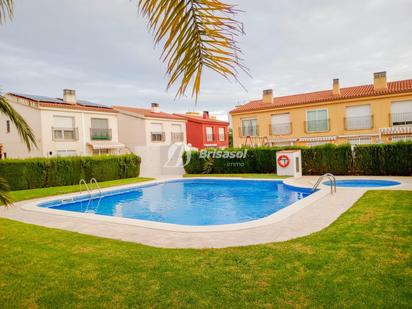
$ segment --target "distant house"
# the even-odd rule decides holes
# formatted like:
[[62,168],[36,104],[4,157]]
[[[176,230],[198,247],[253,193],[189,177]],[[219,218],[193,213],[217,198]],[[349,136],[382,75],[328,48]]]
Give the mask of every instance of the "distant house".
[[147,109],[135,107],[123,106],[114,106],[113,108],[118,111],[119,127],[119,134],[121,138],[121,142],[125,144],[132,152],[136,146],[156,146],[169,145],[175,143],[186,143],[186,120],[172,114],[161,112],[157,103],[152,103],[151,109]]
[[63,98],[53,98],[41,96],[15,93],[9,93],[4,96],[15,110],[28,122],[36,137],[38,148],[29,152],[21,140],[15,127],[7,117],[0,115],[0,130],[1,158],[7,158],[46,157],[84,155],[109,154],[117,154],[127,150],[118,140],[117,111],[110,107],[82,100],[77,100],[75,90],[64,89]]
[[187,120],[186,128],[187,138],[187,143],[198,149],[211,148],[227,148],[229,144],[228,137],[228,131],[229,123],[215,119],[214,119],[209,116],[209,112],[204,111],[202,115],[192,113],[182,114],[174,114],[180,117]]

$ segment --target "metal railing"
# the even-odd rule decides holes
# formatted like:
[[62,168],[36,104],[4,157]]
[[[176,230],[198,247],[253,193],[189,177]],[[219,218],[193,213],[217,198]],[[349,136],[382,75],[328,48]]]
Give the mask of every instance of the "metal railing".
[[373,118],[372,114],[367,116],[349,117],[344,118],[345,131],[346,130],[356,130],[369,129],[373,128]]
[[241,137],[254,136],[259,136],[259,126],[257,125],[253,126],[251,126],[239,127],[239,134]]
[[82,186],[81,186],[83,183],[90,197],[92,196],[91,192],[88,186],[86,181],[84,180],[86,179],[81,179],[79,182],[79,192],[81,195],[83,191],[82,190]]
[[271,135],[284,135],[291,134],[292,132],[292,124],[290,121],[289,123],[275,124],[270,124],[269,127],[269,131]]
[[412,124],[412,112],[406,112],[404,113],[393,113],[389,114],[390,122],[391,126],[395,126],[410,125]]
[[96,179],[97,178],[91,178],[90,180],[90,184],[96,183],[95,184],[99,192],[100,196],[102,195],[102,192],[100,187]]
[[111,140],[112,138],[112,131],[111,129],[101,128],[91,128],[90,131],[91,136],[91,140]]
[[215,135],[213,134],[206,134],[206,141],[209,142],[210,142],[214,141],[215,137]]
[[326,132],[330,130],[330,119],[325,119],[321,120],[315,120],[305,121],[305,132],[307,133]]
[[151,132],[151,141],[154,142],[164,142],[165,140],[165,132]]
[[315,185],[313,186],[312,191],[315,191],[318,187],[324,178],[326,177],[328,178],[330,182],[331,194],[336,193],[336,179],[334,175],[330,173],[327,173],[319,177]]
[[74,141],[78,140],[78,128],[68,128],[52,127],[52,139],[55,141],[65,141],[69,140]]
[[172,143],[181,142],[183,142],[184,138],[184,133],[182,132],[172,132],[171,135],[171,139]]

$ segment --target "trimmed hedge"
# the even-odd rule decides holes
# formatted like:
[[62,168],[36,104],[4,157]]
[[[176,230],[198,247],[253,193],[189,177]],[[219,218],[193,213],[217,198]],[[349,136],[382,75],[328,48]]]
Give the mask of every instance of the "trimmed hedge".
[[[280,150],[291,149],[301,149],[302,153],[302,166],[303,174],[308,175],[320,175],[328,172],[338,175],[412,175],[412,142],[400,142],[396,143],[375,145],[362,145],[354,147],[353,152],[350,144],[339,145],[329,144],[312,147],[269,147],[247,148],[247,157],[240,159],[229,159],[219,158],[201,159],[199,152],[190,152],[191,159],[185,167],[186,173],[191,174],[209,173],[214,174],[257,173],[276,173],[276,152]],[[242,151],[246,148],[233,148],[225,150],[230,151]],[[183,154],[183,162],[187,162],[188,154]]]
[[103,181],[135,177],[139,176],[141,158],[131,153],[126,155],[119,155],[83,157],[66,157],[46,158],[12,159],[0,160],[0,177],[6,178],[11,190],[18,190],[78,184],[83,177],[87,182],[94,177],[99,181]]

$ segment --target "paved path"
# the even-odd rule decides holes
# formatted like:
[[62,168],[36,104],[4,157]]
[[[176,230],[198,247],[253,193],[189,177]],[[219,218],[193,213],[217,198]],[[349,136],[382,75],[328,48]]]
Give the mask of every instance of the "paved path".
[[[54,228],[62,229],[86,234],[139,243],[158,247],[177,248],[219,248],[233,246],[240,246],[272,242],[283,241],[308,235],[323,229],[333,222],[359,199],[367,191],[362,189],[342,189],[338,188],[338,192],[333,195],[328,194],[320,199],[279,222],[269,224],[262,226],[234,231],[216,232],[177,232],[161,230],[144,227],[72,217],[26,210],[20,207],[28,201],[16,203],[14,207],[0,209],[0,216],[23,222]],[[303,177],[295,182],[303,186],[311,186],[316,179],[315,177]],[[412,177],[401,178],[391,177],[390,179],[399,179],[408,185],[398,189],[412,190]]]

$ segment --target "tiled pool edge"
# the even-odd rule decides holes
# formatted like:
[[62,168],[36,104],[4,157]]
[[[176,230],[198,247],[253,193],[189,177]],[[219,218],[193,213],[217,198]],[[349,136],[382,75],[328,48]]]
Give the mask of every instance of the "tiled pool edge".
[[[43,198],[35,201],[29,201],[21,206],[21,209],[28,211],[40,212],[54,215],[112,223],[123,224],[156,230],[187,233],[206,233],[247,230],[276,223],[284,220],[303,209],[313,204],[325,196],[329,194],[328,187],[324,187],[318,191],[266,217],[259,219],[242,223],[207,226],[190,226],[150,221],[92,214],[60,210],[37,206],[40,204],[60,199],[68,199],[79,196],[79,193],[74,193]],[[137,187],[143,187],[171,181],[181,180],[185,178],[172,178],[165,180],[155,180],[146,182],[106,188],[100,190],[103,192],[111,192],[119,190],[131,189]],[[289,182],[291,178],[285,179],[251,179],[227,177],[193,177],[192,179],[235,179],[249,181],[281,181],[291,187],[308,189],[309,187],[299,186]],[[93,190],[92,195],[98,194],[98,190]]]

